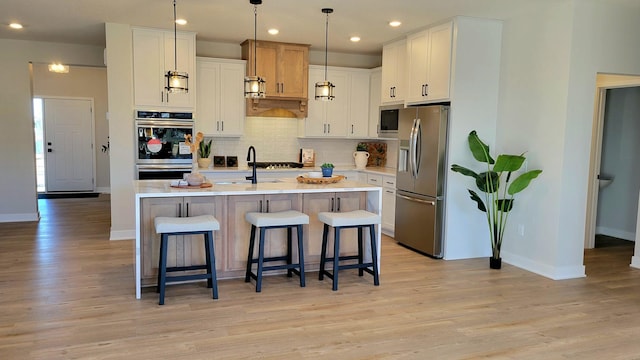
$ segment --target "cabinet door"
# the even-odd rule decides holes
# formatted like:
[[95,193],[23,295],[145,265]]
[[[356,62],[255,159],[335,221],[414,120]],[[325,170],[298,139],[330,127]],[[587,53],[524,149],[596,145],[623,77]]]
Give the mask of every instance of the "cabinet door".
[[308,47],[302,46],[283,44],[280,47],[278,63],[278,72],[277,76],[280,83],[280,91],[278,96],[296,98],[307,98],[308,64]]
[[[141,252],[142,278],[146,280],[145,283],[155,283],[157,273],[160,247],[160,235],[155,232],[154,219],[159,216],[163,216],[174,217],[178,216],[182,208],[183,198],[146,198],[142,200],[141,228]],[[176,251],[178,243],[184,244],[181,236],[178,240],[169,242],[168,253],[167,266],[177,266],[178,262]]]
[[395,220],[395,209],[396,189],[384,188],[382,196],[382,229],[386,230],[392,233],[394,232]]
[[441,101],[448,100],[450,96],[450,82],[451,68],[452,46],[452,22],[448,23],[429,29],[428,70],[427,68],[428,79],[427,95],[426,97],[428,101]]
[[219,91],[220,75],[220,67],[217,63],[201,60],[197,60],[197,67],[198,79],[197,83],[196,122],[196,129],[206,135],[214,135],[218,133],[220,128],[220,95]]
[[[216,269],[220,271],[225,268],[224,264],[226,251],[224,247],[225,242],[225,229],[223,225],[226,220],[224,209],[223,197],[219,196],[209,196],[205,197],[185,197],[183,205],[185,216],[212,215],[221,223],[221,229],[214,232],[214,246],[216,261]],[[184,249],[184,262],[185,266],[194,265],[201,265],[206,263],[206,254],[202,235],[197,235],[193,236],[185,236]]]
[[352,137],[368,137],[369,113],[369,100],[370,74],[367,72],[353,71],[351,76],[349,114],[350,122],[347,129],[347,136]]
[[[257,68],[257,75],[261,77],[265,80],[265,92],[267,97],[279,96],[278,90],[279,90],[277,74],[277,47],[275,44],[266,42],[257,42],[256,52],[257,60],[256,66]],[[254,65],[253,61],[256,61],[256,58],[249,58],[247,65],[247,74],[256,75],[254,71]],[[253,42],[249,41],[249,46],[252,46]],[[249,49],[251,53],[254,49]]]
[[227,224],[228,254],[226,265],[228,270],[242,270],[246,269],[246,265],[251,225],[245,219],[245,213],[252,212],[261,211],[261,206],[264,199],[264,195],[239,195],[237,196],[228,196]]
[[158,31],[143,29],[133,29],[133,51],[134,101],[136,106],[165,106],[164,78],[164,33]]
[[244,130],[245,108],[245,98],[243,97],[244,87],[245,64],[220,63],[220,87],[219,96],[220,115],[219,119],[220,123],[220,129],[219,134],[226,136],[242,136]]
[[379,119],[380,115],[379,108],[381,104],[381,78],[382,76],[381,69],[372,71],[370,79],[369,106],[369,116],[368,137],[379,137]]
[[310,137],[321,136],[325,136],[326,132],[326,108],[327,102],[323,101],[315,100],[315,84],[320,81],[324,81],[324,69],[319,67],[309,67],[309,94],[312,94],[308,102],[308,108],[307,117],[305,120],[305,136]]
[[381,99],[383,104],[397,104],[402,102],[404,98],[404,86],[406,51],[406,41],[402,40],[383,47],[382,70],[382,82]]
[[350,92],[349,79],[349,74],[347,71],[339,70],[330,70],[328,73],[328,81],[332,82],[335,86],[334,90],[335,98],[330,101],[326,101],[327,112],[326,113],[326,119],[327,129],[325,135],[331,137],[345,137],[347,134],[347,125],[349,110],[349,96]]
[[418,102],[423,101],[426,96],[426,86],[428,82],[428,77],[427,73],[428,65],[428,53],[429,31],[425,30],[407,37],[407,47],[409,76],[408,77],[408,87],[407,102]]
[[195,36],[191,34],[178,33],[176,37],[177,41],[177,47],[174,53],[174,36],[173,32],[164,32],[164,71],[162,80],[164,84],[164,73],[171,70],[176,70],[179,72],[186,72],[189,77],[189,91],[185,93],[166,93],[166,105],[172,107],[194,107],[195,103],[196,89],[195,58]]

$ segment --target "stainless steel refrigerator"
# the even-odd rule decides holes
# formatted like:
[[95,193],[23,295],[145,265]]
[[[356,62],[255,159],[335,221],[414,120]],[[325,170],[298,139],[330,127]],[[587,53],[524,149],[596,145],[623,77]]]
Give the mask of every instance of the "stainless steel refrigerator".
[[446,150],[449,106],[434,105],[401,109],[399,115],[398,138],[399,142],[397,178],[395,232],[396,241],[431,257],[439,258],[443,257],[443,235],[444,193],[446,170]]

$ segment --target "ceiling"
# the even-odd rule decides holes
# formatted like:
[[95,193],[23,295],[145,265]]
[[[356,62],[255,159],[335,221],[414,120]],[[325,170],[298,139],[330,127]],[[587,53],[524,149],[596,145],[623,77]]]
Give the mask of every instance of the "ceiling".
[[[297,43],[312,44],[312,49],[323,50],[325,45],[325,16],[320,10],[325,7],[334,8],[334,13],[329,16],[329,51],[365,54],[379,54],[383,44],[430,24],[458,15],[500,19],[505,19],[536,6],[567,1],[563,0],[325,0],[265,0],[258,7],[258,39]],[[173,29],[173,0],[2,0],[0,6],[0,38],[105,46],[104,22],[108,22],[167,29]],[[187,18],[188,24],[178,29],[197,32],[197,40],[233,43],[239,43],[254,36],[253,7],[248,0],[177,0],[178,18]],[[17,31],[6,26],[12,22],[21,22],[25,28]],[[400,20],[403,24],[395,29],[387,25],[390,20]],[[281,31],[277,36],[268,35],[266,30],[273,27]],[[362,40],[358,43],[351,43],[348,38],[354,35],[360,36]]]

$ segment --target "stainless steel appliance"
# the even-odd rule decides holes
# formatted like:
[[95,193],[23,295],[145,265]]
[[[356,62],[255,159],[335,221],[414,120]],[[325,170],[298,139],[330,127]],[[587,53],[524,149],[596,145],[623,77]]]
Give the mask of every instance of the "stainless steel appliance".
[[194,135],[194,125],[192,113],[182,112],[136,111],[135,125],[136,129],[136,169],[137,179],[181,179],[184,173],[190,172],[192,167],[192,155],[189,147],[185,143],[185,135]]
[[386,106],[380,107],[379,130],[380,136],[386,136],[393,135],[398,133],[399,119],[399,114],[403,107],[396,105],[391,106]]
[[399,154],[396,185],[397,186],[396,197],[395,239],[400,243],[432,257],[439,258],[443,257],[443,236],[444,192],[446,173],[446,150],[449,106],[435,105],[403,109],[399,110],[399,127],[398,131],[399,147]]

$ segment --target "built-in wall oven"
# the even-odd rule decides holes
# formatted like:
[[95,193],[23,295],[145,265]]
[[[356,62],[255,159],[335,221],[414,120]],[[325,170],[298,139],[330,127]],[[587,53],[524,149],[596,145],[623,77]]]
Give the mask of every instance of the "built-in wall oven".
[[193,135],[194,129],[194,122],[192,113],[186,112],[145,111],[139,110],[135,112],[136,141],[136,172],[138,180],[161,179],[181,179],[184,173],[190,172],[192,168],[192,156],[189,146],[185,144],[185,135]]

